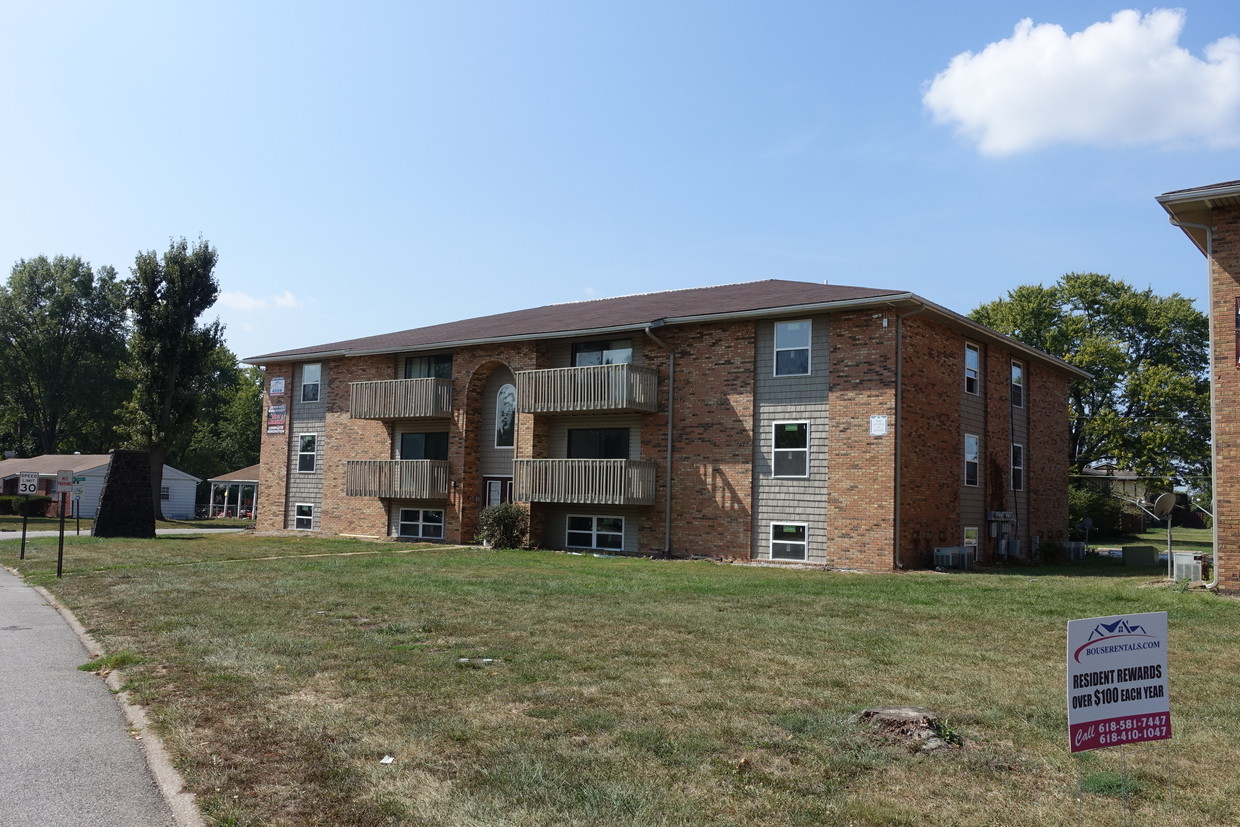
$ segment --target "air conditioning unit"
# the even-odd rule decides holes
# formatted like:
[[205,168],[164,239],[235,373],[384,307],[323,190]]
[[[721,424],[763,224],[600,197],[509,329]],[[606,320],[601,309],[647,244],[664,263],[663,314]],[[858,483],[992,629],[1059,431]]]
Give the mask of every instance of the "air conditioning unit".
[[1075,561],[1080,561],[1085,559],[1086,555],[1086,544],[1082,541],[1065,541],[1063,545],[1068,554],[1070,560]]
[[976,546],[941,547],[934,547],[934,567],[939,568],[967,568],[971,565],[976,563]]
[[1176,582],[1187,580],[1195,582],[1202,580],[1202,565],[1192,553],[1177,552],[1173,554],[1173,577]]

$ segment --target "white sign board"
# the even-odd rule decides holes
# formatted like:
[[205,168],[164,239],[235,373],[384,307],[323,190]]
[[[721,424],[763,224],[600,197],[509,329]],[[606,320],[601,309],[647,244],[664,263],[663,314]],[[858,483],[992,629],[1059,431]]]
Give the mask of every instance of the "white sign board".
[[884,415],[870,415],[870,436],[885,436],[888,432],[888,417]]
[[1067,623],[1067,704],[1071,752],[1171,738],[1167,658],[1168,619],[1166,611],[1074,620]]
[[18,495],[36,495],[38,492],[38,482],[39,476],[37,472],[24,471],[19,473]]
[[58,470],[57,475],[57,493],[67,493],[71,491],[73,484],[74,472],[71,470]]

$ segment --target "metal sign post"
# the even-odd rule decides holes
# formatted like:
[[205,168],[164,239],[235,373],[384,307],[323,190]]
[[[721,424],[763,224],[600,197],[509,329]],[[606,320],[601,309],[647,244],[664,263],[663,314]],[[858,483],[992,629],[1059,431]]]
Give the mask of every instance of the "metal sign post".
[[38,472],[23,471],[19,473],[19,482],[18,493],[25,497],[23,508],[22,535],[20,554],[19,559],[24,560],[26,546],[28,518],[29,509],[28,504],[31,495],[37,493],[38,487]]
[[74,474],[72,470],[59,470],[57,474],[57,489],[60,515],[59,528],[59,536],[57,562],[57,578],[61,578],[63,571],[63,561],[65,518],[65,512],[69,493],[72,489]]

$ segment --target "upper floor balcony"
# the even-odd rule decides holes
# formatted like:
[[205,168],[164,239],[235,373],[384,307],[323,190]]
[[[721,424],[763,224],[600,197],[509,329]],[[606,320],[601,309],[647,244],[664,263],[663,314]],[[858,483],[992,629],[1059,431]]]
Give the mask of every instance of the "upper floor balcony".
[[350,383],[350,417],[361,419],[383,419],[432,418],[447,417],[452,414],[452,381],[447,379],[425,378],[356,382]]
[[380,497],[403,499],[424,499],[435,500],[448,498],[449,476],[448,462],[440,460],[351,460],[346,462],[346,477],[345,492],[347,496]]
[[516,373],[518,412],[529,413],[657,412],[657,370],[630,364],[607,364],[603,365],[524,371]]
[[655,499],[655,464],[647,461],[619,459],[515,459],[514,464],[514,499],[519,501],[572,504],[613,505],[652,505]]

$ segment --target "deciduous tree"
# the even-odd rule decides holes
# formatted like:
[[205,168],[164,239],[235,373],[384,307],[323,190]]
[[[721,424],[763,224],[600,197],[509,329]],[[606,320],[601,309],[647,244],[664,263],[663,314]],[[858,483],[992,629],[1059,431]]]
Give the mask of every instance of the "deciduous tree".
[[133,316],[126,373],[134,385],[133,395],[123,408],[124,424],[133,447],[149,451],[156,520],[162,518],[160,493],[163,466],[171,447],[191,433],[214,375],[211,362],[222,342],[222,327],[217,320],[201,326],[198,320],[214,303],[220,290],[213,273],[219,253],[201,238],[192,246],[183,238],[172,241],[162,258],[154,251],[138,253],[127,288],[127,306]]
[[1141,291],[1111,276],[1092,273],[1068,273],[1052,286],[1020,286],[1005,297],[976,308],[970,318],[1093,373],[1093,380],[1075,380],[1070,391],[1070,450],[1074,472],[1109,461],[1143,475],[1182,479],[1209,472],[1208,320],[1182,295],[1157,296],[1149,289]]

